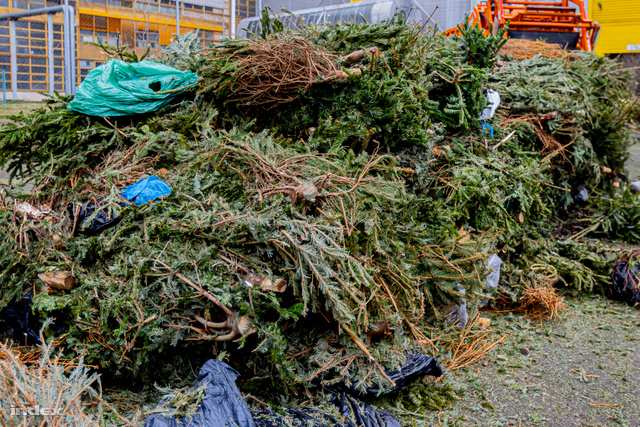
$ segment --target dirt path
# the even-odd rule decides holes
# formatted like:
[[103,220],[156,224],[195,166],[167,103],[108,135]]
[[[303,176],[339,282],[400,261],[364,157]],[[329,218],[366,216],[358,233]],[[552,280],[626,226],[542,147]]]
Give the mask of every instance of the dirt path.
[[640,427],[640,310],[600,298],[588,299],[570,301],[565,320],[541,325],[535,324],[519,315],[489,315],[492,319],[492,326],[508,336],[505,343],[490,354],[487,361],[460,375],[453,376],[447,380],[454,384],[455,393],[461,398],[450,409],[432,415],[414,424],[429,426],[621,426]]

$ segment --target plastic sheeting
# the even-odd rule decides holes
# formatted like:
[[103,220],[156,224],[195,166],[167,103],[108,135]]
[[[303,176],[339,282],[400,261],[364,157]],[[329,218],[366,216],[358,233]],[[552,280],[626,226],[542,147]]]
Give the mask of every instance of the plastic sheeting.
[[578,191],[573,197],[576,202],[584,202],[588,200],[589,198],[589,192],[587,189],[583,187],[579,187]]
[[491,119],[494,115],[501,101],[500,94],[496,91],[492,89],[488,89],[487,92],[488,107],[482,110],[480,117],[477,119],[480,121],[487,120]]
[[[493,292],[498,286],[500,278],[500,272],[502,261],[497,254],[492,254],[487,261],[487,268],[491,271],[486,278],[487,286],[489,290],[487,294],[487,298],[491,298]],[[480,300],[478,303],[479,307],[484,307],[488,304],[488,300]]]
[[498,286],[500,278],[500,273],[502,261],[497,254],[493,254],[487,261],[487,265],[488,269],[492,270],[490,274],[486,277],[487,284],[490,289],[494,289]]
[[[78,211],[73,206],[69,205],[67,209],[75,225],[74,234],[80,234],[90,236],[100,235],[103,231],[116,225],[120,222],[120,217],[110,213],[105,209],[100,210],[96,215],[97,206],[85,202]],[[172,190],[165,182],[154,176],[151,176],[123,189],[120,194],[124,199],[137,205],[148,203],[157,199],[171,194]],[[129,206],[125,203],[118,203],[122,207]]]
[[457,287],[457,291],[463,296],[459,300],[458,305],[451,307],[445,316],[449,321],[451,323],[458,326],[461,330],[466,325],[468,318],[467,306],[467,302],[464,296],[466,295],[466,291],[462,285],[456,282]]
[[67,109],[92,116],[105,117],[124,116],[148,113],[156,111],[168,104],[187,89],[196,85],[199,77],[191,71],[184,72],[163,64],[147,61],[142,61],[135,63],[128,63],[122,60],[110,59],[109,61],[90,71],[79,87],[74,98],[69,105]]
[[251,411],[257,427],[383,427],[402,427],[397,418],[387,410],[376,409],[369,405],[345,393],[340,393],[331,397],[330,402],[337,407],[339,411],[346,419],[340,422],[330,415],[321,413],[317,410],[309,409],[302,409],[283,408],[278,413],[270,408],[261,408]]

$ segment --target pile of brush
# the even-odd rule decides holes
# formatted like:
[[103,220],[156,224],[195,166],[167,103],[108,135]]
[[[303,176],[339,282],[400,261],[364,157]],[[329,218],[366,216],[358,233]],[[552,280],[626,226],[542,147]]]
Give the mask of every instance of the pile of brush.
[[[173,385],[191,377],[191,370],[213,356],[224,358],[241,373],[240,388],[261,399],[283,404],[305,399],[311,386],[349,380],[363,387],[393,388],[384,370],[400,367],[414,351],[439,356],[452,369],[469,366],[498,343],[470,323],[457,340],[439,340],[443,332],[456,335],[445,314],[464,297],[470,312],[488,295],[486,258],[497,252],[505,261],[502,291],[521,297],[510,283],[540,284],[536,266],[558,263],[556,279],[570,287],[592,289],[598,282],[598,264],[581,263],[593,253],[569,240],[560,217],[572,210],[580,186],[606,191],[614,180],[624,178],[624,154],[631,139],[625,126],[635,110],[630,74],[608,59],[581,52],[520,60],[497,56],[504,43],[501,35],[485,37],[479,29],[465,27],[462,38],[447,38],[398,19],[388,23],[319,27],[268,35],[265,39],[228,41],[203,51],[181,39],[168,48],[165,60],[174,65],[183,48],[199,59],[184,64],[204,78],[201,86],[157,114],[113,119],[84,116],[65,110],[70,98],[57,98],[0,129],[0,161],[16,179],[13,187],[4,187],[0,223],[0,309],[34,291],[31,311],[39,318],[56,317],[45,333],[56,338],[67,359],[83,354],[85,363],[97,366],[104,382],[146,388],[155,382]],[[171,186],[172,195],[138,206],[122,203],[120,189],[154,174]],[[93,236],[82,232],[74,216],[83,205],[96,207],[93,216],[119,217],[118,224]],[[72,289],[44,289],[38,275],[70,271],[75,279]],[[482,124],[477,120],[487,104],[486,89],[498,90],[502,101],[495,115]],[[36,223],[13,208],[18,200],[49,214]],[[579,208],[583,215],[603,214],[599,211]],[[548,310],[555,315],[560,307],[553,300]],[[34,184],[33,190],[21,193],[25,183]]]

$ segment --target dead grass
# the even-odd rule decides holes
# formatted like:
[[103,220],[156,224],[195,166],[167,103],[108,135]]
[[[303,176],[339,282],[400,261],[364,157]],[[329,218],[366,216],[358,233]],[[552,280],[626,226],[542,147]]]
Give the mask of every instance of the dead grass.
[[[18,101],[14,102],[12,101],[8,101],[7,104],[0,104],[0,119],[4,119],[8,116],[19,114],[21,112],[27,113],[43,105],[41,102],[28,102]],[[7,121],[6,119],[1,121]]]

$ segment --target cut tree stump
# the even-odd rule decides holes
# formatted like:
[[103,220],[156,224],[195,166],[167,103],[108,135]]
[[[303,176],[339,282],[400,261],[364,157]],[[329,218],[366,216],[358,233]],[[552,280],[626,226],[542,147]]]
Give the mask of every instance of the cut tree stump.
[[62,290],[68,290],[72,289],[75,281],[75,277],[72,272],[68,271],[55,271],[46,273],[42,274],[39,274],[38,277],[45,285],[51,288]]

